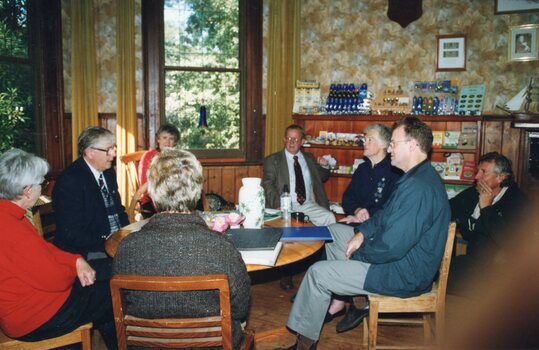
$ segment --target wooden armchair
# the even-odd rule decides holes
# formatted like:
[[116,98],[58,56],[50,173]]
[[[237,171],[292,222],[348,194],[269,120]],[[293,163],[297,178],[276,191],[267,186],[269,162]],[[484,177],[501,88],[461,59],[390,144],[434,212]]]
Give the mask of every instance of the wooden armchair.
[[[230,295],[227,275],[187,276],[156,276],[114,275],[110,283],[119,349],[124,350],[128,345],[150,347],[179,348],[221,346],[226,350],[232,350],[232,340],[230,306]],[[220,315],[216,316],[191,318],[145,319],[125,314],[123,290],[172,292],[177,291],[218,290],[220,299]],[[241,349],[246,350],[252,347],[254,339],[254,332],[247,329]]]
[[120,161],[126,165],[127,171],[127,175],[130,192],[134,194],[130,201],[126,212],[129,218],[130,223],[135,221],[135,216],[136,206],[140,197],[144,192],[140,193],[136,193],[140,185],[138,175],[138,165],[142,157],[146,150],[137,151],[120,156]]
[[[416,297],[406,298],[402,298],[380,295],[369,295],[370,308],[368,318],[364,321],[363,344],[368,346],[368,350],[373,350],[377,348],[377,331],[378,323],[405,324],[421,324],[423,327],[425,342],[430,342],[433,331],[433,315],[435,322],[436,336],[439,341],[443,339],[445,324],[445,303],[447,282],[455,235],[456,225],[453,221],[449,226],[448,234],[444,253],[438,274],[437,280],[433,283],[432,290]],[[379,319],[379,313],[423,313],[422,319]],[[413,348],[415,346],[404,345],[402,346],[378,346],[379,349]],[[417,346],[416,348],[424,348],[424,346]]]
[[33,350],[38,350],[51,349],[77,343],[82,343],[82,350],[91,350],[91,333],[92,323],[87,323],[67,334],[53,338],[46,339],[34,342],[27,342],[11,339],[0,330],[0,349]]
[[32,209],[32,221],[34,226],[40,235],[46,240],[51,241],[54,239],[54,234],[56,231],[56,224],[54,218],[54,213],[51,201],[43,204],[34,206]]

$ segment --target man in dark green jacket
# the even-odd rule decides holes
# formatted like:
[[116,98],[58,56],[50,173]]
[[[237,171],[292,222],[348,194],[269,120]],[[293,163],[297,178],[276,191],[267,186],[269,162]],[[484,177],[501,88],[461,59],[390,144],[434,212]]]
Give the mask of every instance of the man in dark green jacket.
[[[416,117],[407,117],[395,124],[388,150],[391,154],[391,164],[403,170],[404,174],[396,184],[396,188],[382,209],[356,229],[356,233],[344,230],[334,236],[334,241],[326,245],[328,260],[318,262],[309,269],[300,287],[286,325],[298,333],[298,342],[288,349],[313,349],[317,342],[332,295],[365,295],[377,293],[401,297],[411,297],[429,291],[442,258],[450,219],[450,209],[445,189],[440,178],[428,160],[432,142],[432,130]],[[367,311],[360,310],[357,315],[360,321]]]

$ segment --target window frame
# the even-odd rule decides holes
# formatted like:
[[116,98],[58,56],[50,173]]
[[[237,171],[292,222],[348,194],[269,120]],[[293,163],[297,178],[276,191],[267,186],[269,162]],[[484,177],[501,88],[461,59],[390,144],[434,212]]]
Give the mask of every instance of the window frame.
[[47,159],[51,169],[47,177],[55,177],[66,166],[63,124],[64,111],[63,98],[63,88],[61,15],[61,0],[50,0],[46,1],[36,0],[27,0],[29,35],[29,44],[28,59],[34,72],[34,93],[35,105],[34,110],[37,136],[36,145],[39,154]]
[[[205,163],[260,163],[262,159],[264,140],[262,115],[261,111],[262,103],[262,0],[240,0],[240,30],[240,40],[243,44],[240,49],[240,65],[245,64],[244,72],[240,77],[240,111],[241,125],[240,146],[239,150],[192,150],[195,155]],[[155,134],[161,124],[165,122],[164,81],[165,74],[164,63],[164,0],[142,0],[142,29],[143,45],[145,104],[145,139],[147,145],[155,145]]]

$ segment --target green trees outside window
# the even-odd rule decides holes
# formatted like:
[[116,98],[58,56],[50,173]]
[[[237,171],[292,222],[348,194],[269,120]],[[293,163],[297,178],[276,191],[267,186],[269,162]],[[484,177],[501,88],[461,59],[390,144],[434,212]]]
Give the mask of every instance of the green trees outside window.
[[13,147],[21,148],[31,152],[36,153],[36,131],[34,97],[34,85],[32,61],[29,52],[29,35],[27,5],[26,0],[0,0],[0,138],[0,154]]
[[[242,126],[240,109],[242,104],[241,82],[243,74],[240,56],[240,33],[239,0],[165,0],[164,9],[165,108],[166,120],[176,125],[180,131],[179,147],[189,149],[239,149],[241,145],[241,130]],[[200,106],[206,107],[208,128],[199,127]]]

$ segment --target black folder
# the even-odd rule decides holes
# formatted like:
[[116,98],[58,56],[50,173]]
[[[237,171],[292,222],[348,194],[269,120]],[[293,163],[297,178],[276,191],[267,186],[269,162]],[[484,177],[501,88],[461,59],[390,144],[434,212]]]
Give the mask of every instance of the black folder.
[[282,230],[279,228],[245,229],[230,229],[226,232],[232,239],[236,248],[241,251],[242,250],[273,250],[281,238]]

